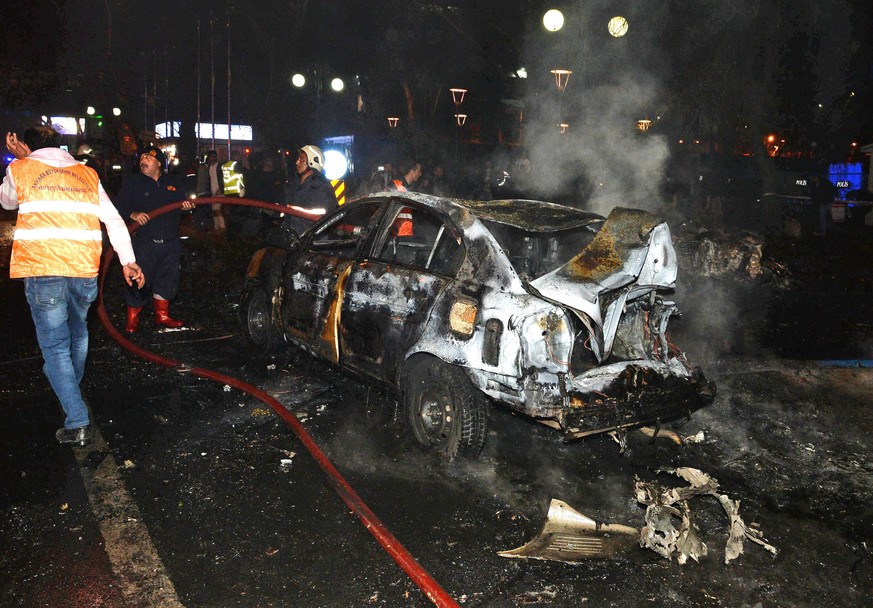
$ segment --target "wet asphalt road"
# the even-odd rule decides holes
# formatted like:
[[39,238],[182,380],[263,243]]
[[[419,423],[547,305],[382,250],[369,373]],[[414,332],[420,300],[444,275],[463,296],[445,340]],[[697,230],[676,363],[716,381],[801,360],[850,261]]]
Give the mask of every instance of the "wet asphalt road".
[[[182,295],[172,310],[195,327],[189,331],[158,333],[148,320],[135,343],[160,353],[240,377],[270,392],[299,418],[378,517],[456,601],[466,606],[866,606],[873,591],[873,470],[868,440],[873,426],[873,370],[820,366],[817,359],[872,359],[871,293],[873,234],[853,232],[826,240],[771,241],[765,251],[770,271],[756,282],[741,277],[699,278],[684,268],[675,297],[685,315],[673,327],[674,338],[719,386],[719,397],[677,432],[686,437],[704,431],[705,441],[681,446],[631,433],[625,455],[607,435],[563,445],[556,432],[495,408],[483,456],[446,464],[412,447],[398,421],[392,398],[303,355],[264,361],[246,348],[235,325],[236,295],[250,248],[191,239],[186,246]],[[41,362],[20,285],[0,278],[0,325],[4,339],[0,389],[3,491],[0,500],[0,606],[432,606],[342,503],[298,440],[267,406],[233,390],[132,358],[111,341],[94,318],[90,360],[84,387],[106,445],[75,451],[53,442],[62,414],[40,370]],[[691,465],[711,474],[779,551],[776,558],[754,545],[729,565],[723,563],[727,524],[716,501],[699,497],[691,503],[710,555],[682,566],[636,547],[616,560],[578,564],[504,559],[495,553],[522,545],[541,530],[549,500],[557,498],[598,520],[642,527],[644,509],[633,498],[634,478],[671,484],[671,477],[657,470]],[[106,304],[118,325],[122,320],[118,267],[107,285]],[[162,568],[170,581],[138,572],[138,590],[131,594],[127,564],[148,564],[147,572]],[[132,532],[136,524],[146,529],[158,567]],[[104,501],[106,484],[95,483],[107,471],[123,485]],[[8,278],[8,242],[4,238],[0,272]]]

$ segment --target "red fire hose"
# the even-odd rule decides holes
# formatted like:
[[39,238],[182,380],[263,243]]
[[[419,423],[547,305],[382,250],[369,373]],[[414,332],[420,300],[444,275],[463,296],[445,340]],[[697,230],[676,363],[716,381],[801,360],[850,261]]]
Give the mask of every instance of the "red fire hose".
[[[430,575],[396,539],[337,470],[297,418],[273,397],[259,388],[235,378],[203,368],[193,367],[183,362],[164,357],[141,348],[130,342],[112,325],[103,303],[103,286],[108,268],[114,256],[114,250],[108,249],[103,261],[99,283],[97,312],[100,320],[109,335],[122,347],[136,356],[165,367],[228,385],[252,396],[269,405],[278,416],[284,420],[297,436],[326,475],[330,483],[337,493],[384,549],[435,605],[441,607],[460,607],[457,603]],[[248,199],[230,198],[199,198],[192,201],[197,205],[218,203],[224,205],[239,205],[277,211],[277,205]],[[149,213],[150,220],[166,212],[182,208],[182,202],[163,206]],[[321,216],[294,209],[278,208],[283,212],[315,220]],[[140,227],[136,222],[127,227],[132,234]]]

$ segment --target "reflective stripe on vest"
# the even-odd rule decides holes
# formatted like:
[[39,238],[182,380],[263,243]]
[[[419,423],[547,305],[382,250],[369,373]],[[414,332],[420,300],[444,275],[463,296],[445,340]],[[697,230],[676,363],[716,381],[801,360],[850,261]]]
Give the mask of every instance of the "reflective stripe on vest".
[[404,192],[408,190],[407,189],[403,184],[402,180],[393,180],[396,190]]
[[411,209],[407,207],[401,209],[396,218],[394,224],[397,236],[413,236],[413,227]]
[[102,236],[99,217],[99,178],[94,170],[79,164],[63,167],[54,167],[33,159],[25,158],[14,162],[8,167],[15,185],[19,208],[14,234],[10,268],[10,278],[53,276],[88,278],[97,277],[102,249]]
[[243,174],[236,170],[237,161],[228,161],[223,164],[221,168],[224,187],[224,194],[241,194],[244,188],[243,183]]

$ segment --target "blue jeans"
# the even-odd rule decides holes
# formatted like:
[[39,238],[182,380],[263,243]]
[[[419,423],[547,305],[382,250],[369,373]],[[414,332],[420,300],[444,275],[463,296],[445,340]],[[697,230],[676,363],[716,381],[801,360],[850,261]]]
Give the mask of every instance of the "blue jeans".
[[34,277],[25,279],[25,293],[35,325],[38,342],[44,358],[43,370],[66,415],[64,428],[74,429],[90,425],[89,414],[81,395],[80,384],[82,380],[88,351],[88,331],[86,318],[90,305],[97,297],[97,278]]

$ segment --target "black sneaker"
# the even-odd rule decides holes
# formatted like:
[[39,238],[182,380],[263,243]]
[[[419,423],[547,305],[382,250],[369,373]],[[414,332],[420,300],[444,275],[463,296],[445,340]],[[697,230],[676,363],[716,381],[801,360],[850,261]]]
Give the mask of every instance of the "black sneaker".
[[63,444],[72,444],[79,447],[83,447],[89,444],[92,438],[92,430],[90,426],[73,429],[60,428],[56,433],[56,439]]

